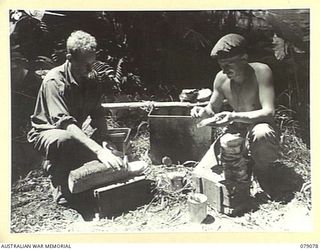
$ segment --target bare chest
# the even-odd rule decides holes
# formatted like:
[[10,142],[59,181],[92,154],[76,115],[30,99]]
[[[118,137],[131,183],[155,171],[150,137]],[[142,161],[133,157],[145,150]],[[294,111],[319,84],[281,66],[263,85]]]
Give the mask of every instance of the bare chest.
[[244,84],[240,84],[232,82],[228,79],[223,86],[223,92],[225,97],[232,108],[236,111],[242,112],[246,111],[250,111],[260,109],[261,107],[259,99],[259,94],[258,83],[255,81],[251,81]]

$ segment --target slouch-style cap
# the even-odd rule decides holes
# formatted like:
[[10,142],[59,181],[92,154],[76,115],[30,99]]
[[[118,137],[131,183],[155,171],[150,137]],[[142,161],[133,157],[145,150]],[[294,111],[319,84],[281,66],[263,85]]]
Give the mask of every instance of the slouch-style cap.
[[238,34],[229,34],[224,36],[216,43],[216,44],[212,50],[210,55],[214,58],[226,58],[235,56],[244,53],[246,53],[246,41],[244,37]]

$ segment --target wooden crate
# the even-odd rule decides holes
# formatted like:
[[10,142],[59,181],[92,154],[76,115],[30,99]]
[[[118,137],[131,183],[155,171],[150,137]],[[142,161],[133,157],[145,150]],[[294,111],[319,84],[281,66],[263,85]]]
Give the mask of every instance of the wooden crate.
[[118,216],[122,214],[131,210],[135,210],[137,207],[142,206],[149,203],[153,199],[152,188],[152,181],[146,180],[145,176],[140,176],[133,178],[129,179],[123,182],[95,189],[94,192],[94,196],[97,206],[98,210],[99,218],[103,218],[105,217],[109,218]]
[[202,193],[206,195],[208,199],[208,203],[215,208],[220,212],[222,211],[222,198],[223,200],[222,191],[222,187],[219,181],[224,179],[216,172],[202,171],[204,172],[194,172],[192,176],[193,187],[194,186],[196,190],[196,192]]
[[244,182],[228,181],[223,179],[222,170],[222,166],[216,166],[210,171],[205,171],[201,172],[193,173],[192,181],[196,191],[202,193],[206,195],[208,199],[208,203],[219,212],[229,215],[232,215],[244,209],[249,206],[250,194],[250,182]]

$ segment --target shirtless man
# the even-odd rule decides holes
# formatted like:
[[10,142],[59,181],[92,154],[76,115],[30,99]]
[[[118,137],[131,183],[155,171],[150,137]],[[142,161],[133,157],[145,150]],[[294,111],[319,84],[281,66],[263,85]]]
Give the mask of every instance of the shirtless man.
[[[199,123],[199,127],[204,126],[227,126],[226,132],[239,133],[246,139],[245,144],[254,162],[253,173],[257,179],[264,191],[268,193],[265,187],[267,186],[268,166],[276,159],[279,145],[279,133],[275,126],[273,118],[275,110],[274,105],[275,94],[274,93],[272,72],[266,64],[256,62],[252,63],[248,63],[248,56],[246,52],[245,45],[246,41],[242,36],[235,34],[228,34],[220,39],[211,51],[211,56],[217,59],[222,70],[217,74],[213,84],[213,92],[209,104],[205,107],[194,107],[191,111],[191,116],[197,118],[206,118]],[[232,108],[234,112],[224,111],[221,112],[222,103],[225,98]],[[257,192],[262,192],[259,186]],[[207,167],[212,167],[212,163]]]

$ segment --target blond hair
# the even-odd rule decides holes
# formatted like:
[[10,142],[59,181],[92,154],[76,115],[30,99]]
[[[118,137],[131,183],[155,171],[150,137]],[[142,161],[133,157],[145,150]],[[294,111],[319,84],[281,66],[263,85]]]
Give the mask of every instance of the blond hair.
[[97,44],[95,37],[81,30],[79,30],[71,33],[71,34],[67,40],[67,52],[71,54],[71,55],[75,55],[79,53],[83,53],[96,50]]

